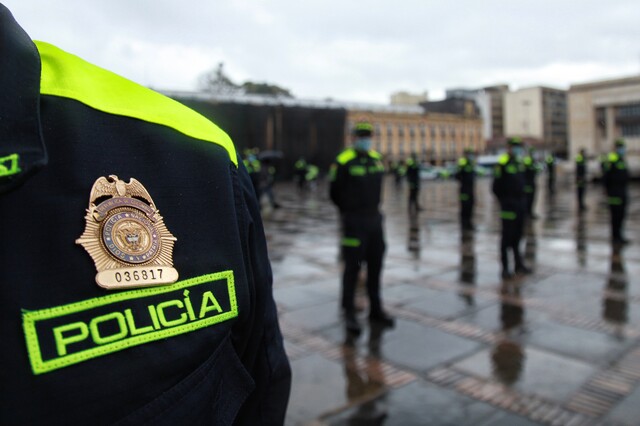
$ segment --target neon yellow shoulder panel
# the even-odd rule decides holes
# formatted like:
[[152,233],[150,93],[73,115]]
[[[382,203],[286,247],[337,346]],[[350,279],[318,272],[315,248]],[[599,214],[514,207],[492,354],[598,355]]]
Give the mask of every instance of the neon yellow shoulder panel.
[[505,153],[500,156],[498,160],[499,164],[504,165],[508,163],[510,158],[509,154],[507,154]]
[[36,41],[42,62],[41,85],[40,90],[42,94],[74,99],[90,107],[111,114],[125,116],[170,127],[190,137],[217,144],[226,149],[232,162],[237,166],[238,162],[234,145],[229,136],[212,122],[195,111],[176,101],[115,74],[87,62],[48,43]]
[[357,157],[355,150],[351,148],[347,148],[347,149],[340,153],[337,158],[337,162],[342,165],[346,164],[348,162],[353,159]]

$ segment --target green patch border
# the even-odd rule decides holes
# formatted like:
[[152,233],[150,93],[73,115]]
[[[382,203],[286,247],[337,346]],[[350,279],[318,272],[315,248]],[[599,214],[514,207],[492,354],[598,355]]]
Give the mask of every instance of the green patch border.
[[[23,325],[29,357],[34,375],[41,374],[135,346],[186,333],[234,318],[238,316],[238,310],[233,270],[228,270],[220,272],[204,275],[181,281],[171,285],[151,288],[137,289],[50,308],[34,311],[22,310]],[[114,303],[169,293],[226,278],[231,310],[218,315],[182,325],[127,338],[126,339],[51,360],[43,361],[35,325],[37,321],[46,320],[85,311]]]

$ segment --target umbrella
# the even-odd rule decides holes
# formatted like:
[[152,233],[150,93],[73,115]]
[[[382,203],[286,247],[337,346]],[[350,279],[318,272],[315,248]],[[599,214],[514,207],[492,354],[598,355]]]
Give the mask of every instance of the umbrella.
[[261,160],[282,159],[284,156],[282,152],[283,151],[269,150],[265,150],[267,151],[262,151],[258,154],[258,158]]

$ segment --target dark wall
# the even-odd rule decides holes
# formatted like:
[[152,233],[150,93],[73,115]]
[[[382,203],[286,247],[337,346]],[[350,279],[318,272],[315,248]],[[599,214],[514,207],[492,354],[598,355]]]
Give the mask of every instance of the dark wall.
[[177,98],[175,99],[199,112],[210,119],[230,135],[240,153],[247,148],[257,148],[262,151],[269,150],[281,151],[284,157],[276,163],[279,178],[290,178],[293,173],[293,165],[299,157],[304,157],[307,161],[317,165],[324,174],[343,146],[346,118],[346,109],[327,109],[274,105],[256,105],[232,103],[214,103]]

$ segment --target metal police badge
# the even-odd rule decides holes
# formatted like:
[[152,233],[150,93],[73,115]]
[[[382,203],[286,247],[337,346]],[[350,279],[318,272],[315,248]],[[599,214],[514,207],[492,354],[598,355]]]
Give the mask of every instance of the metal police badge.
[[75,242],[82,245],[94,261],[97,269],[96,281],[99,286],[108,289],[124,289],[174,283],[178,278],[178,272],[173,266],[172,254],[176,238],[169,232],[145,187],[133,177],[126,183],[113,174],[107,178],[103,177],[98,178],[92,187],[89,204],[87,211],[85,232]]

